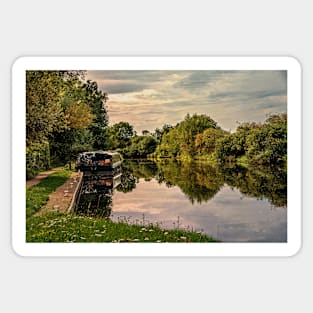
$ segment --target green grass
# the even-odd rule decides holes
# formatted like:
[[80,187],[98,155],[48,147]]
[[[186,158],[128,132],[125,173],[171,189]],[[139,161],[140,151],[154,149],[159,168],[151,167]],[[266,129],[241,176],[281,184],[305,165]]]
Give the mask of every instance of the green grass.
[[130,225],[124,222],[112,222],[111,220],[103,218],[94,218],[70,214],[56,213],[48,213],[39,217],[32,217],[27,219],[26,241],[29,242],[213,242],[218,241],[200,232],[194,232],[179,230],[165,230],[153,225],[146,226]]
[[26,188],[26,217],[30,217],[41,209],[47,202],[51,193],[58,187],[64,184],[72,172],[66,169],[64,169],[50,175],[44,179],[37,185]]

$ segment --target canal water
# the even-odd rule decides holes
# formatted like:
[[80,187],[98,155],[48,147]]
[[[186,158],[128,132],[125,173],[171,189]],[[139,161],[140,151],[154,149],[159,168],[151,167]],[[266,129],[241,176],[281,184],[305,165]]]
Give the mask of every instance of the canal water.
[[287,242],[287,177],[286,172],[278,168],[272,169],[256,168],[252,170],[236,166],[231,168],[216,168],[200,162],[188,163],[182,163],[170,161],[155,162],[146,160],[138,160],[134,161],[124,160],[122,174],[113,178],[106,178],[97,176],[85,177],[79,201],[76,210],[77,214],[96,216],[109,217],[115,221],[125,221],[135,224],[157,224],[166,229],[176,228],[200,231],[226,242]]

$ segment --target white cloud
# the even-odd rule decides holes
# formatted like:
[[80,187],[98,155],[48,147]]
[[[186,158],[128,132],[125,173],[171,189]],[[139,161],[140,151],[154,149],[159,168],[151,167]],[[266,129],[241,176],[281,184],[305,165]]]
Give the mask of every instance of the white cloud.
[[220,126],[228,130],[237,128],[237,121],[264,121],[267,114],[287,112],[287,83],[286,72],[280,71],[92,71],[87,73],[87,78],[97,81],[100,88],[109,93],[108,110],[110,123],[115,123],[122,120],[131,123],[139,133],[144,129],[152,131],[166,123],[174,125],[181,120],[188,113],[207,114],[217,121]]

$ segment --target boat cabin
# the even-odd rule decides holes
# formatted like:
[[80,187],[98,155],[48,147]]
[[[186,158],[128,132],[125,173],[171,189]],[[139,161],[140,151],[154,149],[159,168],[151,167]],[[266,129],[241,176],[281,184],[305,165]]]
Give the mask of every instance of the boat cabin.
[[76,169],[83,172],[106,172],[110,173],[115,174],[120,170],[122,161],[120,154],[114,151],[93,151],[91,152],[84,152],[79,154],[76,164]]

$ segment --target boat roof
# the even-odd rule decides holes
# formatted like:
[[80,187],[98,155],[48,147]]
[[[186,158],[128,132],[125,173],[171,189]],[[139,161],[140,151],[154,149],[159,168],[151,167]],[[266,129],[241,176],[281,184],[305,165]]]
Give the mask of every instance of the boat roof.
[[89,154],[99,154],[114,155],[119,155],[119,153],[115,151],[111,150],[105,150],[107,151],[99,150],[97,151],[89,151],[81,152],[80,155]]

